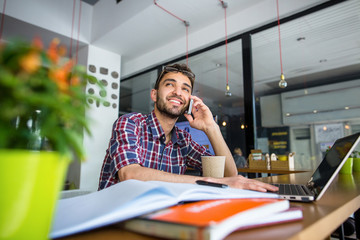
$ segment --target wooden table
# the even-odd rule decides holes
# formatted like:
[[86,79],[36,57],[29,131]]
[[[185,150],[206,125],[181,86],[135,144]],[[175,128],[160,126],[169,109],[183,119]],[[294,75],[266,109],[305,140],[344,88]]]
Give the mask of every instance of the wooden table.
[[[291,205],[303,208],[304,220],[292,223],[276,225],[269,227],[236,232],[230,235],[227,239],[295,239],[324,239],[330,236],[349,216],[360,208],[360,174],[346,175],[339,174],[324,195],[320,200],[312,203],[302,203],[292,202]],[[270,183],[274,182],[287,183],[305,183],[310,177],[312,173],[307,172],[294,174],[283,175],[261,178],[262,181]]]
[[[247,230],[235,232],[229,235],[226,239],[259,240],[265,239],[270,240],[288,239],[292,240],[303,239],[324,239],[330,236],[332,232],[342,224],[349,216],[360,208],[360,174],[354,174],[352,175],[339,175],[331,185],[325,194],[319,201],[311,203],[300,203],[292,202],[291,205],[303,208],[304,219],[300,221]],[[63,238],[67,240],[77,240],[92,239],[90,240],[134,239],[143,240],[158,239],[134,233],[112,226],[108,226],[103,228]],[[259,180],[270,183],[272,182],[293,183],[305,183],[311,175],[309,172],[274,176],[262,178]]]
[[272,174],[287,174],[298,173],[307,172],[311,172],[314,170],[298,170],[280,169],[272,169],[248,168],[237,168],[238,172],[249,173],[255,173],[256,175],[256,177],[261,177],[261,173],[267,173],[269,177]]

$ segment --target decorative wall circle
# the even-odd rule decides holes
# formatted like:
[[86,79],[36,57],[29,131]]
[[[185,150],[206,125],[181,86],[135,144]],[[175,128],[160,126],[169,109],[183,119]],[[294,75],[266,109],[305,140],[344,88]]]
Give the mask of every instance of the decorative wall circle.
[[115,71],[114,70],[111,74],[111,76],[115,79],[117,79],[119,76],[119,74]]
[[95,77],[89,76],[88,81],[90,84],[95,84],[97,80]]
[[106,97],[107,94],[105,90],[100,90],[99,95],[102,97]]
[[88,91],[89,94],[94,94],[95,92],[93,88],[89,88]]
[[108,69],[103,67],[100,67],[100,73],[106,75],[108,74]]
[[117,99],[119,97],[115,94],[112,94],[111,97],[113,99]]
[[103,79],[99,82],[104,86],[107,86],[108,84],[107,80]]
[[118,85],[119,87],[118,83],[113,82],[111,85],[112,88],[114,89],[118,89]]
[[92,65],[89,65],[89,70],[90,72],[95,73],[96,71],[96,66]]

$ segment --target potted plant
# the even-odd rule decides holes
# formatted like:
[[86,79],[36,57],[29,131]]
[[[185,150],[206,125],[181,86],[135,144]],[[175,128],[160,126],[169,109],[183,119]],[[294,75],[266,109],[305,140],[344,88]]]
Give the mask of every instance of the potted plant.
[[360,152],[358,151],[353,151],[351,156],[353,159],[353,171],[356,172],[360,173]]
[[51,42],[48,49],[44,49],[42,43],[38,38],[31,43],[16,41],[0,45],[0,180],[1,198],[0,203],[0,239],[47,239],[57,198],[63,184],[69,162],[74,156],[80,159],[84,159],[84,152],[82,142],[82,137],[84,130],[89,133],[88,122],[84,114],[87,107],[87,98],[92,97],[85,93],[86,80],[97,81],[94,77],[87,75],[84,67],[75,65],[73,60],[64,60],[66,50],[56,38]]

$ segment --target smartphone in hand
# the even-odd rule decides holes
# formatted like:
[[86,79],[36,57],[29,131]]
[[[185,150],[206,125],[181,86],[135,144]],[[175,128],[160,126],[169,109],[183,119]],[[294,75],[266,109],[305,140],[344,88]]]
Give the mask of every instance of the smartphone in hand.
[[193,99],[190,100],[188,111],[187,109],[186,113],[190,115],[191,115],[192,111],[193,103]]

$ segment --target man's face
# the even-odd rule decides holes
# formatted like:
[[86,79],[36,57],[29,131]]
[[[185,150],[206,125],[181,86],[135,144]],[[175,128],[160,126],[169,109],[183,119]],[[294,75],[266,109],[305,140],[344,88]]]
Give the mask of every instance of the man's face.
[[183,74],[179,72],[175,73],[173,72],[169,72],[164,75],[161,80],[159,86],[158,90],[154,90],[154,94],[156,94],[153,99],[155,102],[155,106],[159,112],[168,116],[172,118],[177,118],[184,114],[188,107],[190,101],[191,91],[192,90],[191,83],[188,77]]

